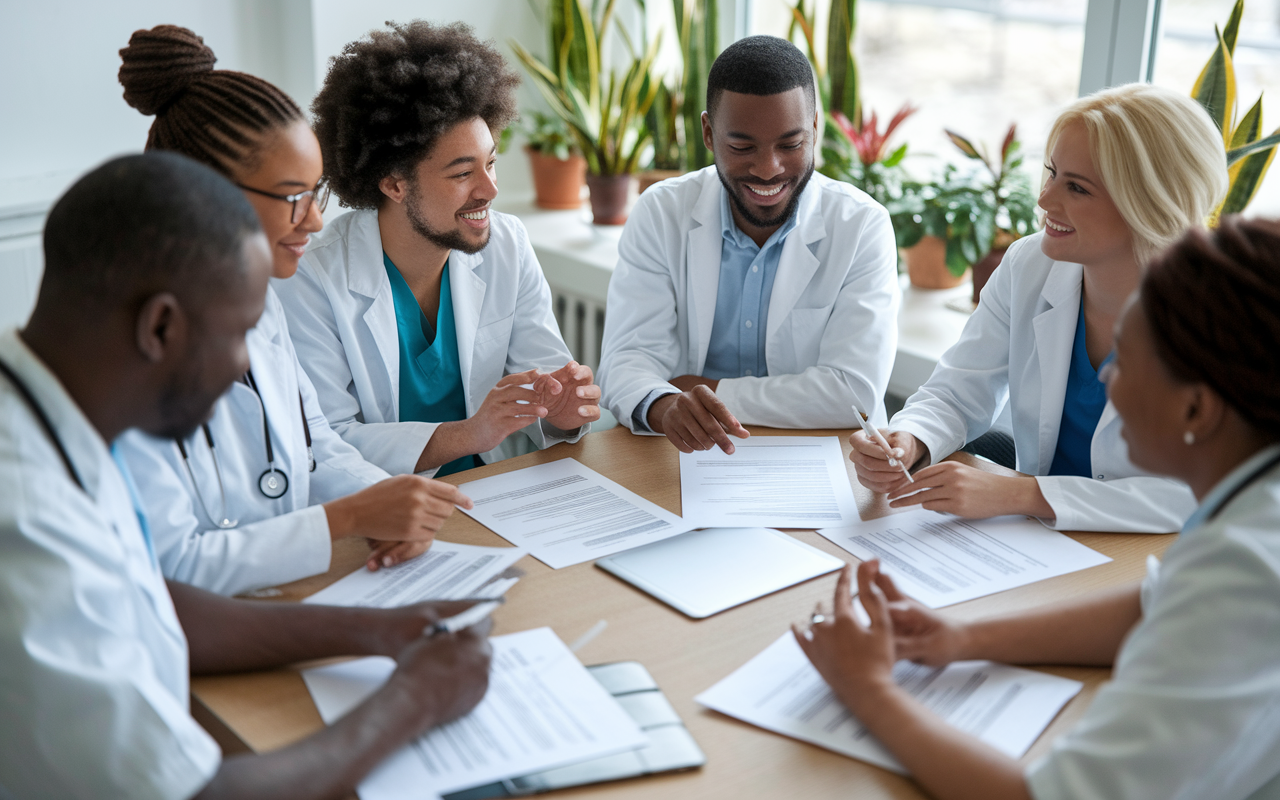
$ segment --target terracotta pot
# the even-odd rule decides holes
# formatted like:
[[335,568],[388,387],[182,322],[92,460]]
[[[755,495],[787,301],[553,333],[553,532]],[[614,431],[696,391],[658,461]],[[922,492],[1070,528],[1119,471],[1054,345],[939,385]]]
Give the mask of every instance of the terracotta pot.
[[953,288],[963,282],[965,275],[955,276],[947,269],[945,261],[946,245],[943,239],[931,236],[925,236],[914,246],[903,250],[910,282],[915,287],[925,289],[942,289]]
[[685,174],[682,170],[653,169],[642,172],[638,175],[639,183],[638,193],[642,193],[649,187],[658,182]]
[[529,157],[532,170],[536,196],[535,203],[539,208],[558,210],[576,209],[582,205],[582,191],[584,184],[586,169],[585,159],[579,154],[572,154],[567,161],[562,161],[554,156],[541,153],[526,145],[525,150]]
[[1007,248],[992,249],[986,256],[975,264],[972,269],[972,275],[973,287],[972,300],[975,306],[979,303],[980,292],[1002,260]]
[[630,191],[634,179],[634,175],[594,175],[588,174],[586,178],[589,192],[594,224],[601,225],[623,225],[627,218],[627,209]]

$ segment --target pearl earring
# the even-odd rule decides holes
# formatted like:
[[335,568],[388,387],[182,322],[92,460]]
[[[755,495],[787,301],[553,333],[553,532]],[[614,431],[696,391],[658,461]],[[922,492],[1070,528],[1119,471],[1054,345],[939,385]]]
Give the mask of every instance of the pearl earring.
[[1184,443],[1189,446],[1193,445],[1195,442],[1195,434],[1191,431],[1185,431],[1183,438]]

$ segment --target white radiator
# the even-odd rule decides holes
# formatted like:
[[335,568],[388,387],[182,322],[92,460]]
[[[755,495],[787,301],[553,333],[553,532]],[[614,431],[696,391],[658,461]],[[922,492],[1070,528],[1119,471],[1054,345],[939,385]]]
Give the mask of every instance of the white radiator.
[[564,339],[574,359],[589,366],[594,370],[598,370],[604,326],[605,310],[604,305],[593,299],[580,296],[553,283],[551,287],[554,313]]

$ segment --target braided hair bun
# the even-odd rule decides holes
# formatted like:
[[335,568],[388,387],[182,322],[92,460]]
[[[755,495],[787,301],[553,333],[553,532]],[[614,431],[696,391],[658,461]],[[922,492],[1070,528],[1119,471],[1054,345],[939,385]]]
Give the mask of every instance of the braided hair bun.
[[131,106],[147,116],[156,115],[169,106],[196,80],[212,71],[216,58],[212,50],[204,44],[203,39],[189,29],[172,25],[160,25],[148,30],[138,30],[131,36],[128,46],[119,51],[123,63],[118,73],[119,82],[124,86],[124,99]]

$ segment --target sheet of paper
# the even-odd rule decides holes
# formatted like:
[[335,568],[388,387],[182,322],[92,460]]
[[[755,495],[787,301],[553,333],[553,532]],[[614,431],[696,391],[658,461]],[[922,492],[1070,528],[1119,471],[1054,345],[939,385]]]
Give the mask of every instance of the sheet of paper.
[[770,527],[810,529],[832,525],[846,525],[860,519],[838,437],[762,436],[735,442],[735,453],[727,455],[717,447],[707,451],[679,454],[683,517],[698,527]]
[[[788,632],[742,667],[694,699],[702,705],[766,729],[805,741],[903,774],[907,771],[835,696]],[[1079,692],[1083,684],[1065,678],[985,661],[956,662],[940,670],[901,660],[894,669],[895,681],[954,727],[979,738],[1012,757],[1021,757],[1067,702]]]
[[570,458],[563,459],[463,484],[458,488],[474,501],[474,509],[463,511],[513,544],[525,548],[536,558],[555,569],[603,557],[691,530],[694,526]]
[[893,578],[900,590],[931,608],[942,607],[1109,562],[1109,558],[1026,516],[1008,516],[977,520],[968,520],[922,508],[844,527],[822,529],[817,532],[860,559],[880,558],[883,571]]
[[307,598],[302,602],[328,605],[349,606],[394,607],[429,600],[444,600],[477,597],[497,597],[503,595],[518,579],[501,577],[503,572],[526,554],[523,549],[479,547],[436,540],[426,554],[395,566],[372,572],[361,568]]
[[[649,741],[631,717],[587,671],[549,627],[492,638],[493,658],[488,693],[470,714],[426,733],[384,761],[357,787],[361,800],[428,797],[468,788],[644,746]],[[330,725],[374,692],[390,676],[395,664],[390,658],[372,657],[307,670],[302,674],[324,722]]]

